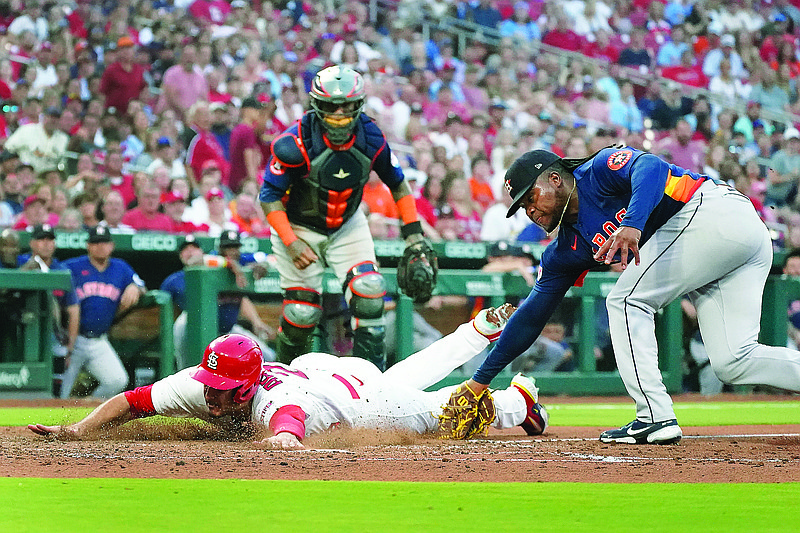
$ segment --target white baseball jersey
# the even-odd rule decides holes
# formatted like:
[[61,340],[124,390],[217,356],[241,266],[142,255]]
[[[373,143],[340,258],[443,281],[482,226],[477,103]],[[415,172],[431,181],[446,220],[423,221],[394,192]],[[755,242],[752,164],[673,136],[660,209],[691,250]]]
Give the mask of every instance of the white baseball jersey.
[[[339,357],[322,353],[304,354],[287,366],[279,363],[264,363],[259,387],[252,401],[251,420],[257,424],[268,428],[273,416],[281,407],[298,406],[304,414],[306,437],[340,425],[360,428],[403,429],[422,433],[435,429],[442,404],[449,398],[452,387],[430,392],[421,390],[435,383],[483,350],[490,342],[469,323],[461,326],[454,332],[381,373],[375,365],[361,358]],[[193,417],[212,422],[204,397],[204,385],[190,376],[195,368],[190,367],[150,385],[126,393],[133,415],[140,416],[159,414],[174,417]],[[494,393],[497,415],[494,427],[503,428],[512,427],[524,421],[526,410],[524,399],[514,387]]]

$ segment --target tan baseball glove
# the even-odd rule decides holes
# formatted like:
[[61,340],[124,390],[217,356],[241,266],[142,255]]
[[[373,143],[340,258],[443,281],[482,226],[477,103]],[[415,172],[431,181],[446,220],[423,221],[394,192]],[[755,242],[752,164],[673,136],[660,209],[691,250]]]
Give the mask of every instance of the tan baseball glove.
[[476,395],[466,382],[459,386],[451,395],[447,404],[442,406],[442,412],[439,416],[439,422],[438,426],[440,439],[469,439],[474,437],[487,435],[489,426],[494,420],[496,415],[494,401],[489,390],[487,389]]

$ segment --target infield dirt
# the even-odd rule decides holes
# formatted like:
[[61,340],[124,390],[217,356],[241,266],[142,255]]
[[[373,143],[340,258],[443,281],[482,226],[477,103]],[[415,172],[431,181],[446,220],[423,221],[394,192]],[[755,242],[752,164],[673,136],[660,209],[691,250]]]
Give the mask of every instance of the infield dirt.
[[[597,482],[782,482],[800,480],[800,425],[684,427],[684,438],[677,446],[602,444],[596,438],[605,427],[550,427],[543,436],[527,437],[522,430],[492,431],[486,439],[465,442],[440,440],[413,434],[341,429],[306,439],[307,451],[284,451],[259,448],[249,440],[236,442],[221,441],[216,431],[190,424],[153,425],[138,421],[88,441],[68,442],[36,436],[23,427],[0,427],[0,475],[7,477],[92,477],[355,480],[410,481],[506,481],[525,482],[548,481]],[[43,401],[0,401],[0,406],[75,406],[77,402]]]

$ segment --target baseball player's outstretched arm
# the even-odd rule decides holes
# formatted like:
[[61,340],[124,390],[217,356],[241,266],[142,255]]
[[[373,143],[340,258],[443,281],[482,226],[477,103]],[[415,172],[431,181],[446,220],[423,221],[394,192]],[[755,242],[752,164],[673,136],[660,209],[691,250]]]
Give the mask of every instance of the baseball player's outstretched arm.
[[282,432],[255,443],[261,447],[264,447],[282,449],[304,449],[305,447],[301,442],[294,434],[287,432]]
[[117,426],[132,419],[129,403],[124,393],[120,393],[102,404],[79,422],[65,426],[48,426],[41,424],[28,424],[28,430],[40,435],[54,435],[59,438],[68,439],[82,439],[95,430]]

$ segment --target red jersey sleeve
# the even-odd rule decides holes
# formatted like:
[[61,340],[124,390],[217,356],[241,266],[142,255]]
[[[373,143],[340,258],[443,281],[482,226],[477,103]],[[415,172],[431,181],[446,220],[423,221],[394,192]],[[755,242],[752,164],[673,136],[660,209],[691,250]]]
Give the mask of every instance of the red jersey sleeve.
[[305,413],[302,408],[296,405],[287,405],[278,409],[271,418],[269,424],[270,430],[275,434],[282,432],[288,432],[294,435],[301,441],[305,435]]
[[151,391],[153,385],[146,385],[129,391],[125,391],[124,394],[130,406],[130,412],[133,418],[143,418],[157,414],[153,404]]

